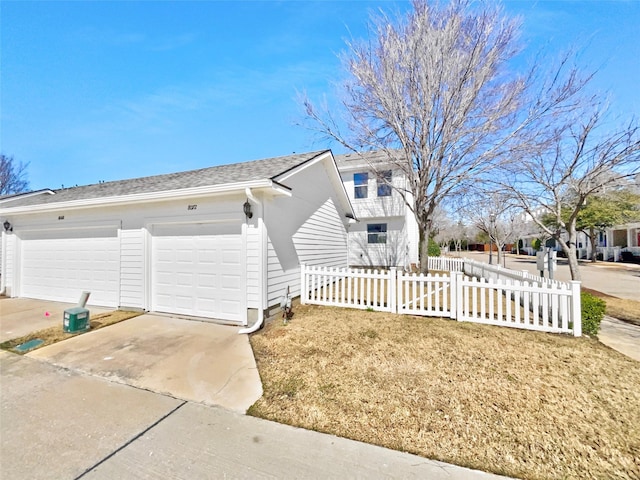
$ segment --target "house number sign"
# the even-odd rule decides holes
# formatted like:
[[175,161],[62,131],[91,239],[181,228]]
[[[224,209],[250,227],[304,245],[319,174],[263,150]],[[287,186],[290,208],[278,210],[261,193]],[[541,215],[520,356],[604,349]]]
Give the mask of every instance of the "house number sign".
[[188,210],[196,210],[197,208],[197,204],[190,204],[192,205],[188,205]]

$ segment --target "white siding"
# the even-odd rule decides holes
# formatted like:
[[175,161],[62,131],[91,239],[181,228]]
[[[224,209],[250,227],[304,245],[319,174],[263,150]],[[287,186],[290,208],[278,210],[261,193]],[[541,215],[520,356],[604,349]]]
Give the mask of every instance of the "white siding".
[[121,258],[120,283],[121,288],[120,295],[120,306],[127,307],[144,308],[144,275],[145,269],[144,252],[144,232],[141,228],[134,230],[120,230],[120,237],[121,245],[120,254]]
[[285,183],[292,188],[292,197],[275,199],[267,204],[265,219],[268,230],[267,261],[268,280],[267,299],[269,307],[279,303],[288,286],[292,295],[297,296],[300,292],[300,264],[319,265],[342,267],[347,267],[347,237],[344,219],[336,207],[337,200],[330,179],[323,163],[317,163],[288,178]]
[[10,296],[14,284],[13,280],[14,274],[14,262],[15,258],[14,254],[16,242],[15,241],[16,236],[13,234],[2,233],[5,237],[5,245],[6,249],[3,253],[5,256],[3,264],[5,269],[2,273],[4,280],[4,284],[7,289],[5,295]]
[[260,286],[262,279],[260,273],[260,254],[261,250],[260,243],[260,235],[258,227],[254,225],[249,225],[246,231],[246,256],[246,267],[247,271],[246,276],[247,304],[247,308],[259,308],[260,290]]
[[286,293],[287,285],[292,295],[297,297],[300,293],[300,270],[299,265],[285,270],[282,266],[272,244],[271,239],[268,240],[267,260],[267,272],[268,278],[267,301],[267,306],[270,307],[279,303],[282,297]]
[[[354,209],[357,218],[391,217],[404,215],[407,208],[404,201],[400,195],[396,190],[392,190],[391,196],[377,197],[377,181],[374,173],[369,171],[367,198],[360,198],[356,199],[354,195],[354,173],[363,173],[368,171],[364,168],[360,170],[351,170],[347,172],[341,172],[341,177],[347,193]],[[405,184],[404,174],[397,169],[392,172],[392,182],[395,187],[403,188]]]
[[[415,219],[413,214],[397,191],[393,190],[391,196],[383,197],[377,197],[377,181],[374,173],[370,171],[366,167],[358,168],[351,167],[350,170],[341,170],[341,177],[348,195],[352,203],[356,216],[361,222],[350,227],[349,240],[349,266],[396,266],[405,267],[418,262],[419,235]],[[386,245],[367,245],[366,223],[388,223],[388,240]],[[369,176],[367,198],[356,199],[354,195],[354,174],[368,172]],[[399,170],[392,170],[392,182],[395,187],[402,188],[406,187],[406,179],[403,172]],[[408,200],[412,201],[409,195]]]
[[[357,224],[351,225],[349,235],[349,265],[364,267],[389,267],[394,266],[403,267],[407,266],[409,247],[407,240],[406,224],[404,217],[365,218]],[[387,242],[383,244],[368,244],[367,224],[387,223]]]
[[347,235],[341,218],[331,198],[329,198],[300,228],[293,237],[300,261],[306,265],[336,267],[344,266],[346,262],[346,247]]
[[408,263],[419,265],[419,228],[413,212],[407,209],[405,220],[406,241],[408,248]]

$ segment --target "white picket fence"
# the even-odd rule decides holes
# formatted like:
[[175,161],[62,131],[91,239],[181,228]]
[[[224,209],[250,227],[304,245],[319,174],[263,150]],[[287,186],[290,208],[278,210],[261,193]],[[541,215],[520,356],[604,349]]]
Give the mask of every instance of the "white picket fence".
[[461,271],[469,276],[481,278],[508,281],[535,283],[541,285],[545,285],[549,287],[556,287],[561,288],[566,282],[541,277],[524,270],[519,271],[505,268],[499,265],[492,265],[463,257],[462,262],[462,268],[455,271]]
[[[499,279],[469,278],[459,271],[451,271],[449,275],[421,275],[404,273],[393,268],[387,271],[318,267],[301,265],[301,303],[364,309],[422,316],[435,316],[464,321],[558,333],[570,333],[576,336],[581,336],[580,282],[562,283],[541,283],[509,278]],[[452,268],[460,268],[454,263]]]
[[467,260],[463,258],[447,257],[428,257],[428,266],[429,270],[433,270],[453,272],[455,271],[459,272],[463,271],[464,265],[464,261]]

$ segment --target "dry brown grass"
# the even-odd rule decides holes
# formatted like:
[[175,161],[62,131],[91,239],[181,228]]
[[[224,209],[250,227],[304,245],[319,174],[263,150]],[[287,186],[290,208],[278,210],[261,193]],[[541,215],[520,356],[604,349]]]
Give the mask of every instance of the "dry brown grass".
[[[6,341],[0,344],[0,348],[20,354],[28,353],[13,349],[26,342],[36,339],[42,339],[43,343],[37,347],[28,351],[44,347],[86,332],[70,333],[63,332],[63,325],[58,325],[33,332],[27,335],[21,337]],[[95,315],[90,318],[91,329],[86,331],[98,329],[141,315],[143,312],[136,312],[121,310],[113,311]]]
[[252,415],[487,471],[523,478],[640,478],[640,364],[600,344],[595,340],[450,321],[326,307],[300,306],[288,326],[276,321],[251,338],[264,389],[264,396],[248,411]]

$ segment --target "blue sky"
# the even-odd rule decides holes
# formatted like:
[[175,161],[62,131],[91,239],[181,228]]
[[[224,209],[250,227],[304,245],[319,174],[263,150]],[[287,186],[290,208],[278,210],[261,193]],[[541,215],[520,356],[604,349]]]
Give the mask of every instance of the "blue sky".
[[[1,48],[0,67],[0,150],[29,165],[28,172],[31,189],[54,188],[172,172],[332,147],[326,143],[319,143],[312,133],[294,124],[303,117],[296,93],[306,91],[313,98],[335,98],[335,85],[344,75],[336,54],[344,50],[346,38],[365,38],[368,15],[372,9],[408,9],[408,2],[342,1],[331,2],[283,1],[238,2],[210,1],[183,2],[3,1],[0,5]],[[506,12],[523,16],[523,40],[531,53],[542,47],[558,52],[574,44],[584,47],[580,58],[587,66],[601,68],[594,87],[610,92],[613,112],[625,119],[640,113],[640,1],[519,1],[506,1]]]

